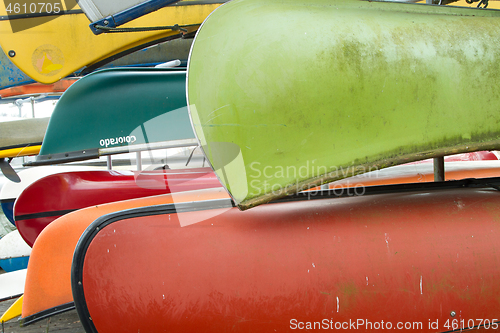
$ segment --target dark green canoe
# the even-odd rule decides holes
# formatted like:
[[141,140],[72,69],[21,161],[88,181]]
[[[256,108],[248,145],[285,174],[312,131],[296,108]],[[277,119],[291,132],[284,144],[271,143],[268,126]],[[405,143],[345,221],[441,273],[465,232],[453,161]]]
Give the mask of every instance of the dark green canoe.
[[206,154],[222,182],[243,210],[285,195],[351,175],[406,162],[456,153],[500,148],[500,11],[389,2],[347,0],[316,0],[310,1],[288,0],[234,0],[222,6],[212,13],[199,30],[192,47],[188,69],[188,100],[194,128]]
[[185,88],[186,71],[147,68],[139,69],[129,69],[119,68],[99,71],[86,76],[75,83],[62,95],[51,117],[40,153],[31,165],[53,164],[88,159],[106,155],[151,149],[192,146],[196,143],[187,110]]

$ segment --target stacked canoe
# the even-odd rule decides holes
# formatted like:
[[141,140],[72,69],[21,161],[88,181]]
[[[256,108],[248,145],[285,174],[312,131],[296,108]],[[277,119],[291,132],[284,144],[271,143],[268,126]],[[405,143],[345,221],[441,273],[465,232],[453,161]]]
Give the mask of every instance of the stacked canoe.
[[[14,213],[21,229],[50,213],[51,223],[28,237],[33,246],[27,273],[21,321],[25,325],[75,307],[87,332],[145,331],[209,331],[270,332],[294,329],[337,329],[354,318],[357,330],[394,329],[398,323],[413,323],[412,329],[433,332],[498,328],[500,248],[497,241],[500,230],[500,164],[495,153],[483,152],[500,149],[500,99],[494,90],[500,83],[496,74],[500,69],[500,11],[391,2],[347,0],[284,1],[234,0],[215,10],[198,29],[190,52],[187,72],[153,69],[112,69],[88,75],[67,89],[55,111],[74,108],[83,118],[88,111],[81,101],[87,99],[108,111],[110,123],[115,109],[131,116],[119,126],[104,126],[88,117],[84,129],[68,128],[56,131],[57,117],[51,119],[36,165],[84,160],[116,153],[174,147],[199,147],[212,169],[173,171],[163,170],[172,165],[167,155],[158,173],[162,180],[146,178],[166,191],[155,196],[139,195],[140,177],[150,177],[148,172],[105,175],[119,182],[91,180],[96,172],[50,176],[32,185],[35,191],[71,189],[67,198],[86,198],[85,191],[103,185],[102,192],[134,187],[132,197],[107,196],[109,201],[62,207],[39,205],[29,212],[19,196],[19,214]],[[421,161],[434,158],[437,166],[448,155],[456,155],[445,162],[445,181],[434,181],[434,165]],[[93,142],[62,140],[70,134],[95,131]],[[178,189],[169,188],[178,174],[181,180]],[[117,185],[127,177],[129,187]]]

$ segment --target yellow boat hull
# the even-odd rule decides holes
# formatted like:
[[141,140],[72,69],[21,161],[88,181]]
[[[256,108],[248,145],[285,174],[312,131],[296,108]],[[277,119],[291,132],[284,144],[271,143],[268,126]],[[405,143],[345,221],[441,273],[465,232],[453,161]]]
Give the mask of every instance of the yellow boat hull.
[[[170,30],[126,33],[104,34],[95,37],[89,27],[89,21],[83,12],[72,11],[73,14],[66,14],[47,22],[47,17],[39,17],[23,18],[31,28],[14,33],[8,20],[0,21],[1,48],[7,53],[15,54],[9,58],[19,69],[38,82],[48,84],[53,83],[87,66],[129,49],[155,41],[182,36],[180,32]],[[140,27],[171,26],[177,24],[184,27],[190,32],[194,32],[209,14],[224,2],[203,4],[198,1],[194,5],[187,1],[181,1],[179,5],[166,7],[130,22],[121,27]],[[1,2],[0,7],[0,16],[8,15],[5,7]]]
[[23,296],[20,296],[9,308],[0,318],[0,323],[5,322],[6,322],[19,316],[22,314]]

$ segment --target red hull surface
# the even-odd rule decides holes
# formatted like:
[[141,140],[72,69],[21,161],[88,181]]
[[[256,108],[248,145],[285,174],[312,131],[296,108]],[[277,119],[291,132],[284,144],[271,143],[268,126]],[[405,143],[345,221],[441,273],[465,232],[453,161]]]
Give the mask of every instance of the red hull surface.
[[112,202],[176,192],[208,188],[220,187],[220,183],[210,168],[193,168],[191,169],[147,171],[140,172],[124,171],[88,171],[59,173],[42,178],[25,189],[15,202],[14,215],[16,225],[23,239],[31,246],[44,228],[55,219],[69,212],[91,206]]
[[287,332],[291,330],[342,329],[368,332],[391,328],[417,332],[446,332],[465,327],[473,327],[485,332],[499,327],[500,296],[500,193],[492,188],[454,188],[343,198],[271,203],[242,212],[232,206],[228,199],[135,209],[103,216],[89,226],[77,245],[72,266],[72,285],[75,304],[87,332]]

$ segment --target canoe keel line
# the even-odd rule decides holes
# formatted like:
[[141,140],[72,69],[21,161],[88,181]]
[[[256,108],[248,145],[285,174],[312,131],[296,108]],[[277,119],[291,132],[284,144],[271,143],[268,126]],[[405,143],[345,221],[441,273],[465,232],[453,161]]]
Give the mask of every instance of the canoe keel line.
[[[492,47],[491,41],[500,37],[500,11],[386,2],[348,0],[303,2],[296,0],[273,2],[262,0],[236,0],[223,5],[212,13],[200,28],[193,44],[188,66],[188,103],[195,133],[204,151],[222,182],[241,209],[247,209],[286,195],[352,175],[416,160],[478,150],[494,150],[500,148],[500,130],[498,126],[500,100],[494,89],[499,83],[500,48]],[[318,29],[297,28],[297,23],[312,20]],[[279,173],[283,170],[296,170],[293,174]],[[481,117],[476,116],[477,109],[482,111]]]
[[[72,287],[76,308],[87,332],[113,332],[117,329],[136,331],[225,331],[231,328],[240,332],[283,331],[308,322],[332,325],[362,319],[364,323],[357,330],[372,331],[367,324],[409,322],[416,324],[415,331],[453,331],[445,327],[459,314],[473,328],[487,330],[476,318],[488,318],[488,323],[498,325],[499,287],[496,281],[500,251],[497,240],[500,197],[497,190],[479,187],[431,190],[379,195],[372,197],[309,200],[269,204],[244,212],[238,210],[226,199],[132,209],[103,216],[87,228],[75,250],[72,269]],[[483,180],[497,186],[498,179]],[[440,324],[439,329],[429,327],[431,322]]]

